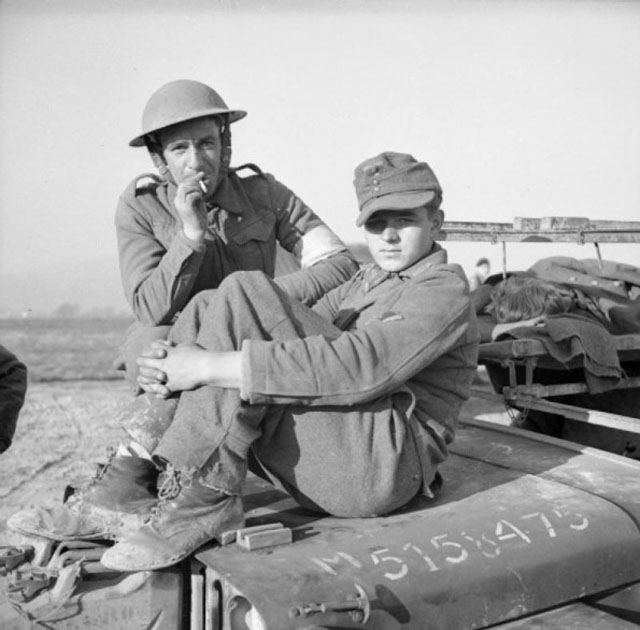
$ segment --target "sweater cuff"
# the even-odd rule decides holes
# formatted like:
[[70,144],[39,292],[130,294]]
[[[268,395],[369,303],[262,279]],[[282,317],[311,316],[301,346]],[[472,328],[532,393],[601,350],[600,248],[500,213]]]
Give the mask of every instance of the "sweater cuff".
[[186,236],[181,229],[177,234],[175,238],[180,241],[180,243],[185,245],[192,251],[198,253],[204,253],[206,247],[204,241],[202,243],[198,243],[190,239]]
[[266,347],[268,342],[247,339],[243,341],[241,351],[241,365],[242,373],[240,393],[241,399],[251,404],[256,404],[266,402],[268,397],[257,392],[265,392],[266,388]]

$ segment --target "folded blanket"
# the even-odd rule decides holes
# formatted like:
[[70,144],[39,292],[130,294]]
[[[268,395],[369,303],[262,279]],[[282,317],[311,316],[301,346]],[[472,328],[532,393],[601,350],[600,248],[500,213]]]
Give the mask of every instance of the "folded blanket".
[[612,336],[600,322],[574,314],[547,316],[544,326],[515,328],[502,335],[498,339],[513,338],[532,338],[540,340],[553,358],[563,365],[578,361],[584,368],[586,384],[590,393],[595,394],[614,388],[621,380],[623,373]]
[[609,311],[609,317],[617,333],[621,334],[632,333],[640,333],[640,297],[624,305],[619,305],[611,307]]

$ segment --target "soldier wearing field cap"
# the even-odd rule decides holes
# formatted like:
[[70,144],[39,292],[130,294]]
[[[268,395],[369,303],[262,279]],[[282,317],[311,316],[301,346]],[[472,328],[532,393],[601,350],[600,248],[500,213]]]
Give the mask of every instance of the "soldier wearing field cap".
[[[242,490],[252,451],[252,469],[287,492],[306,509],[342,517],[372,517],[398,510],[419,495],[434,496],[439,484],[438,466],[447,458],[447,446],[453,439],[460,406],[468,396],[476,366],[478,342],[477,327],[464,272],[459,265],[447,263],[446,252],[434,241],[442,224],[441,187],[428,165],[406,154],[386,152],[362,163],[355,171],[355,184],[360,212],[358,218],[374,261],[311,308],[290,300],[263,272],[239,272],[222,281],[216,299],[199,312],[183,311],[168,343],[158,342],[139,360],[145,390],[168,402],[168,396],[179,395],[173,423],[159,442],[146,445],[163,471],[159,503],[152,517],[140,526],[113,533],[119,542],[104,553],[102,564],[123,571],[150,570],[172,565],[208,542],[243,524]],[[10,519],[9,525],[25,527],[28,518]]]
[[176,80],[162,86],[151,96],[144,109],[141,130],[129,143],[132,147],[146,147],[158,173],[137,176],[120,197],[116,214],[116,224],[121,275],[125,293],[138,323],[128,336],[122,351],[120,367],[127,367],[128,376],[135,382],[136,372],[135,357],[144,345],[152,339],[166,337],[168,327],[194,296],[205,290],[215,289],[225,277],[238,270],[261,270],[271,277],[275,273],[277,245],[292,253],[303,269],[277,281],[288,294],[306,304],[312,304],[328,290],[348,279],[357,269],[357,264],[342,242],[304,202],[285,186],[253,164],[231,168],[231,125],[247,116],[245,111],[229,107],[218,93],[208,85],[192,80]]

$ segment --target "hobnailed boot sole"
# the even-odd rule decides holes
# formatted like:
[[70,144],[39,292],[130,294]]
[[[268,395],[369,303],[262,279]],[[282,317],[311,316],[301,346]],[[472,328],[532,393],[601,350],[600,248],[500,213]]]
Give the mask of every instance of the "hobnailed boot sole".
[[156,570],[171,566],[179,562],[207,543],[220,537],[222,533],[244,527],[244,514],[241,497],[236,495],[226,495],[216,503],[186,510],[185,517],[172,519],[169,523],[161,521],[157,523],[152,520],[135,531],[125,535],[115,545],[104,552],[101,563],[109,569],[126,572]]
[[93,506],[85,505],[81,508],[75,510],[64,504],[55,508],[28,508],[15,513],[8,519],[6,524],[9,529],[20,534],[30,536],[36,536],[59,542],[75,540],[88,540],[115,539],[129,530],[134,530],[142,525],[149,517],[152,505],[147,510],[134,514]]

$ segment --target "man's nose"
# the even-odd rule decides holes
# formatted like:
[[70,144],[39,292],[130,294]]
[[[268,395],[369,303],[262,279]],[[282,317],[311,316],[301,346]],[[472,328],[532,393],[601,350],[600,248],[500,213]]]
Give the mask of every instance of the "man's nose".
[[187,157],[187,162],[188,166],[189,166],[195,170],[198,170],[198,166],[202,165],[202,156],[201,152],[198,148],[194,146],[190,146],[188,150]]
[[391,226],[386,226],[382,233],[382,239],[388,242],[395,242],[398,238],[398,233],[395,227]]

